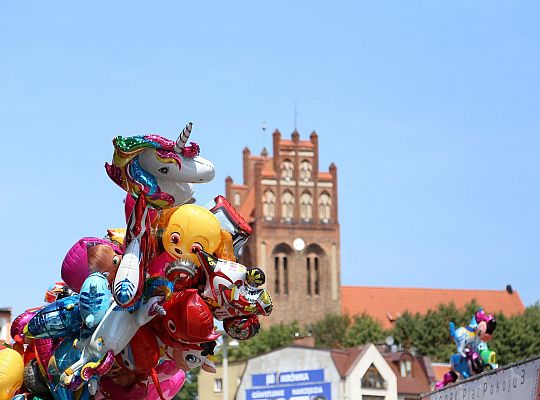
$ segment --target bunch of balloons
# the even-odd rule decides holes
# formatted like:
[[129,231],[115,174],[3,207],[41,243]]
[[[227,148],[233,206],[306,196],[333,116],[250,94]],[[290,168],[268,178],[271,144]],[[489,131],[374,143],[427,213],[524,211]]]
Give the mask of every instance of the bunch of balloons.
[[253,337],[260,329],[258,316],[268,316],[272,310],[272,302],[267,290],[261,287],[266,281],[261,268],[241,266],[237,261],[239,253],[252,232],[251,228],[224,197],[217,196],[211,209],[189,203],[193,194],[193,184],[212,180],[215,172],[212,163],[199,156],[199,145],[187,142],[193,126],[189,123],[175,142],[153,135],[115,138],[113,160],[105,166],[108,176],[126,192],[126,229],[109,229],[104,239],[88,237],[78,240],[67,253],[61,267],[62,282],[53,285],[45,294],[46,306],[28,310],[14,320],[11,330],[14,345],[0,351],[0,400],[11,399],[171,399],[183,386],[186,371],[197,367],[215,373],[213,358],[216,341],[221,334],[215,329],[214,318],[223,322],[224,331],[233,338],[243,340]]
[[496,321],[493,315],[486,315],[481,307],[472,318],[468,326],[456,329],[453,322],[449,322],[449,327],[450,333],[456,344],[457,348],[457,353],[453,354],[450,359],[451,370],[443,375],[443,380],[436,383],[435,388],[438,389],[456,381],[459,376],[465,379],[489,369],[495,369],[499,367],[496,361],[496,353],[488,348],[487,342],[492,339],[493,334],[496,327]]

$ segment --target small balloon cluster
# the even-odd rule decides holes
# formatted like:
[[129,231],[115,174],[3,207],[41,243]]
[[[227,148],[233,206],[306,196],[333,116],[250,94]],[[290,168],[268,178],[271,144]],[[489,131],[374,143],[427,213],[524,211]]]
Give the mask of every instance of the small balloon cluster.
[[213,164],[199,156],[199,146],[192,142],[186,146],[191,130],[189,123],[175,142],[153,135],[114,139],[113,164],[105,164],[109,177],[126,191],[126,229],[109,229],[105,239],[86,237],[76,242],[65,256],[61,268],[62,282],[57,283],[46,292],[47,305],[28,310],[14,320],[11,329],[14,345],[0,351],[0,399],[51,398],[63,400],[78,399],[171,399],[183,386],[186,371],[197,367],[215,373],[214,350],[221,333],[216,331],[214,319],[222,321],[225,333],[238,340],[246,340],[257,334],[260,328],[259,316],[268,316],[273,309],[269,292],[261,286],[266,282],[264,272],[258,267],[247,267],[237,262],[241,249],[252,232],[251,228],[224,197],[218,195],[208,209],[191,203],[193,184],[212,180],[214,176]]
[[482,309],[479,309],[472,318],[468,326],[464,327],[456,328],[453,322],[449,323],[450,334],[454,340],[457,347],[457,353],[453,354],[450,359],[451,370],[444,374],[443,380],[436,383],[435,388],[440,389],[451,383],[455,382],[460,376],[465,379],[478,374],[486,370],[499,368],[496,359],[496,353],[488,348],[487,342],[491,340],[496,326],[496,321],[493,315],[486,315]]

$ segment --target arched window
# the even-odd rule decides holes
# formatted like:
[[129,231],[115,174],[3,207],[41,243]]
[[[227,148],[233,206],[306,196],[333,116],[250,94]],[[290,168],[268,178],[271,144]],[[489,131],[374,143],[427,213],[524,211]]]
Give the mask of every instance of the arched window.
[[306,292],[308,296],[315,295],[317,296],[321,294],[322,288],[322,279],[323,273],[322,269],[323,265],[323,261],[326,257],[324,250],[319,246],[315,244],[311,244],[305,248],[306,258]]
[[300,165],[299,174],[300,172],[300,178],[306,181],[310,179],[311,179],[312,172],[312,168],[311,163],[307,160],[303,160]]
[[235,206],[239,206],[241,203],[241,197],[239,193],[237,192],[235,192],[233,202]]
[[282,162],[281,169],[281,177],[285,180],[291,180],[293,177],[294,166],[292,162],[287,159]]
[[275,203],[276,201],[275,196],[273,192],[269,190],[268,190],[264,192],[263,199],[263,215],[266,220],[272,220],[275,216]]
[[300,200],[300,218],[304,221],[306,222],[311,221],[312,217],[312,212],[313,202],[311,194],[309,192],[305,192],[301,195]]
[[292,254],[292,249],[286,244],[282,243],[275,248],[272,253],[274,261],[274,293],[277,295],[281,294],[285,295],[289,295],[289,277],[290,257]]
[[317,295],[321,294],[320,293],[320,264],[318,255],[314,254],[309,254],[306,260],[307,284],[307,293],[310,297],[312,294]]
[[324,223],[329,223],[331,219],[331,207],[332,203],[331,198],[329,194],[325,192],[323,192],[319,197],[319,219]]
[[285,191],[282,196],[281,200],[282,206],[282,216],[283,220],[287,221],[291,221],[293,219],[294,215],[294,198],[293,194],[289,191]]

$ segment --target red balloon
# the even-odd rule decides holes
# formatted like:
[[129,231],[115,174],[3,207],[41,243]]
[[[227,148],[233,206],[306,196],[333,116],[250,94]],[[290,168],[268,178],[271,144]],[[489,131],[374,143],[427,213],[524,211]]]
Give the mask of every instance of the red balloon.
[[206,302],[201,298],[196,289],[190,289],[173,294],[170,299],[165,302],[163,306],[167,315],[155,317],[150,323],[152,329],[162,342],[172,347],[179,347],[184,343],[201,343],[215,340],[221,335],[214,330],[214,323],[212,314]]

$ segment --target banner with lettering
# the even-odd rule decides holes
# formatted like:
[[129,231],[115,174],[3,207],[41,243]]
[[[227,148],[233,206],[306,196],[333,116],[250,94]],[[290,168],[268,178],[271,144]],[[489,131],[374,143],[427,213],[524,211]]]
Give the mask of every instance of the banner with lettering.
[[324,381],[324,369],[318,369],[316,370],[290,371],[278,373],[256,374],[252,375],[252,383],[253,389],[246,389],[246,400],[331,400],[331,383]]
[[425,396],[422,399],[437,400],[526,400],[532,400],[537,398],[538,386],[538,382],[540,371],[540,359],[536,359],[524,363],[497,370],[478,376],[478,378],[465,381]]

